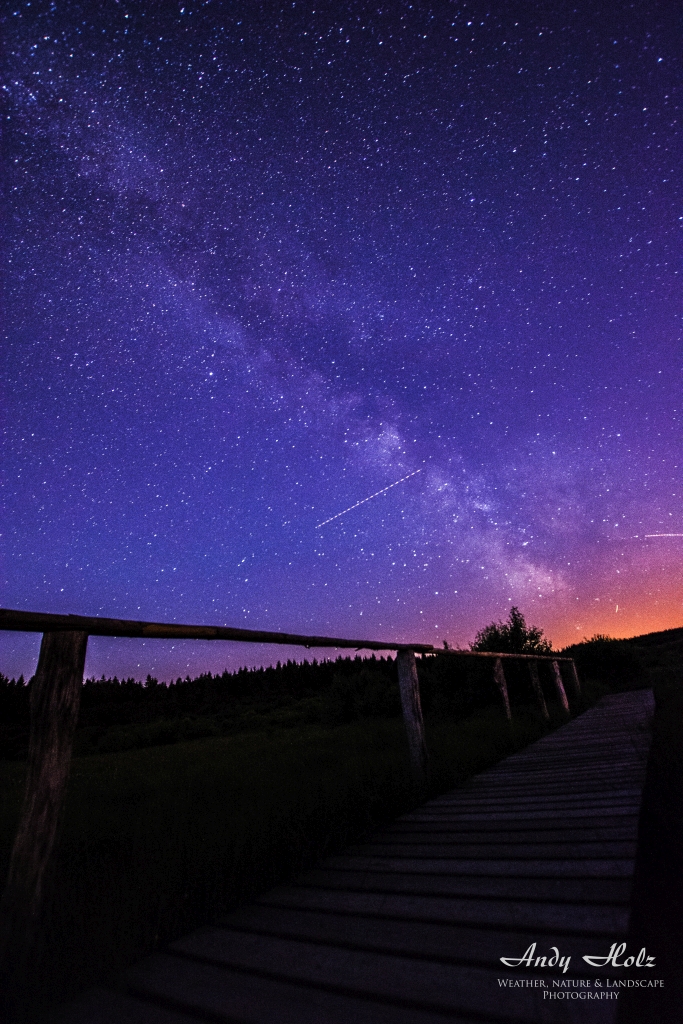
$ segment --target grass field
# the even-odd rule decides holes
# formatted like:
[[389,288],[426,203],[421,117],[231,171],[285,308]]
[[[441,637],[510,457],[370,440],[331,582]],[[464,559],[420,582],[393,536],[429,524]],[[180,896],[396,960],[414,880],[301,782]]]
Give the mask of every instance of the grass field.
[[[74,759],[61,835],[48,890],[43,957],[36,974],[28,1020],[39,1021],[46,1010],[86,986],[108,980],[133,960],[285,879],[376,826],[415,806],[426,795],[416,793],[409,770],[406,739],[401,718],[377,718],[333,727],[296,726]],[[534,712],[520,709],[511,728],[498,708],[487,708],[459,721],[444,718],[426,723],[431,762],[429,794],[440,793],[546,732]],[[24,771],[22,762],[0,762],[1,869],[4,873],[16,825]]]

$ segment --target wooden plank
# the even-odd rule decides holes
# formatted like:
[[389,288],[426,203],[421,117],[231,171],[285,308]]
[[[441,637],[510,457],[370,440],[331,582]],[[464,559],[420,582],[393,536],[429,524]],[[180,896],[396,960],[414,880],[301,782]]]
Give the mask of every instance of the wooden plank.
[[[549,781],[552,777],[543,780],[543,792],[549,794],[564,794],[587,795],[593,792],[614,794],[616,791],[629,789],[638,793],[644,772],[639,768],[635,769],[623,767],[621,771],[622,777],[616,780],[613,775],[594,773],[569,773],[565,779]],[[487,780],[480,785],[464,787],[458,796],[434,800],[424,806],[437,808],[461,802],[468,799],[481,799],[491,795],[498,797],[514,798],[515,794],[524,797],[539,780],[528,781],[515,779],[499,785],[496,780]]]
[[594,818],[585,821],[574,819],[572,824],[554,820],[529,822],[523,819],[509,822],[504,830],[498,822],[478,822],[462,824],[433,824],[428,828],[419,821],[402,821],[385,827],[374,837],[381,843],[401,843],[405,840],[439,843],[442,838],[450,837],[482,843],[495,837],[506,843],[523,842],[524,837],[551,835],[561,837],[568,842],[573,839],[614,840],[622,839],[629,840],[633,838],[635,830],[632,818],[603,818],[597,825]]
[[[452,986],[456,976],[451,967],[480,968],[485,971],[499,971],[501,949],[527,948],[533,941],[546,950],[554,942],[559,942],[577,967],[569,966],[569,974],[579,973],[584,976],[604,975],[604,971],[582,964],[582,950],[599,948],[599,940],[554,931],[551,936],[521,932],[472,929],[451,929],[445,925],[409,923],[400,929],[402,950],[382,948],[384,941],[394,945],[388,922],[368,921],[368,929],[375,932],[378,942],[368,944],[362,933],[362,920],[338,918],[336,924],[330,915],[299,913],[298,925],[316,934],[312,940],[298,931],[294,936],[249,929],[203,928],[173,944],[170,950],[210,963],[299,982],[386,996],[390,984],[395,995],[401,990],[404,998],[416,998],[425,1006],[434,1006],[425,988],[433,997],[435,986]],[[441,993],[436,1007],[458,1006],[452,995]],[[403,980],[410,976],[411,994]],[[623,971],[610,971],[611,976],[621,976]]]
[[[501,797],[495,791],[487,789],[480,794],[470,791],[461,795],[460,799],[426,804],[416,810],[424,814],[430,814],[435,817],[446,817],[450,814],[480,808],[487,805],[519,808],[521,813],[522,808],[531,804],[529,797],[529,790],[525,787],[524,791],[514,790],[508,793],[504,790]],[[579,798],[571,802],[580,806],[582,797],[587,801],[599,801],[605,795],[620,802],[624,801],[637,802],[638,789],[630,785],[622,789],[606,785],[604,788],[594,790],[590,789],[582,790],[573,789],[568,792],[559,789],[551,790],[548,798],[560,803],[566,795],[569,802],[573,796]],[[412,814],[417,812],[407,812]]]
[[60,1010],[55,1011],[50,1015],[48,1024],[196,1024],[197,1018],[178,1011],[170,1010],[158,1005],[132,997],[123,993],[99,988],[95,988],[88,991],[76,1000]]
[[607,811],[616,804],[621,807],[628,806],[637,811],[640,805],[638,799],[630,795],[615,794],[614,803],[609,799],[587,799],[583,802],[567,799],[566,803],[560,799],[544,802],[528,800],[512,800],[499,802],[475,801],[442,809],[434,809],[421,815],[422,819],[430,818],[434,821],[448,821],[458,817],[469,817],[473,815],[497,817],[501,814],[515,814],[529,818],[544,812],[546,817],[554,812],[561,813],[565,810],[569,813],[579,810],[589,814],[595,809]]
[[[502,790],[532,785],[539,782],[553,786],[565,785],[571,788],[575,785],[594,781],[609,787],[611,779],[634,780],[639,784],[644,772],[643,761],[615,759],[610,771],[604,767],[604,758],[597,759],[593,758],[578,762],[565,758],[552,758],[548,755],[543,766],[528,765],[516,767],[512,766],[509,773],[490,774],[462,787],[462,792],[477,792],[498,784]],[[454,794],[434,799],[435,802],[456,798]]]
[[[455,809],[450,812],[415,812],[406,816],[406,820],[417,821],[452,822],[499,821],[518,821],[522,815],[514,810],[491,812],[459,811]],[[586,817],[613,818],[622,815],[638,815],[639,802],[632,801],[627,803],[622,801],[613,806],[607,803],[591,807],[566,808],[563,813],[565,819]],[[548,814],[547,808],[525,808],[523,814],[524,819],[530,821],[534,819],[552,821]]]
[[551,795],[523,792],[500,796],[494,789],[483,794],[471,793],[463,793],[458,800],[425,805],[425,810],[430,809],[435,811],[456,809],[467,810],[473,807],[482,808],[512,807],[521,811],[529,807],[538,807],[589,806],[608,805],[612,801],[632,801],[639,805],[640,789],[633,786],[621,787],[615,786],[611,789],[603,789],[596,791],[577,791],[559,792]]
[[287,895],[274,896],[265,901],[258,901],[261,905],[353,913],[357,915],[378,915],[399,920],[413,920],[515,928],[520,929],[537,927],[538,932],[552,930],[564,933],[609,935],[624,932],[628,922],[627,908],[613,906],[557,904],[529,901],[516,901],[509,897],[478,899],[438,896],[439,897],[344,892],[307,888],[293,890]]
[[[533,757],[520,757],[518,762],[513,763],[512,768],[517,764],[523,765],[528,764],[539,767],[543,764],[546,768],[562,755],[568,758],[569,764],[587,764],[593,761],[604,761],[604,756],[607,752],[608,746],[603,739],[592,740],[577,733],[569,742],[548,744],[540,751],[535,752]],[[611,735],[613,752],[618,760],[618,750],[621,745],[625,746],[629,756],[635,760],[635,751],[630,749],[629,735]],[[581,741],[581,747],[577,749],[577,740]]]
[[[626,731],[622,732],[611,731],[609,724],[605,721],[605,727],[600,733],[593,736],[589,734],[582,735],[581,731],[572,731],[571,724],[567,725],[569,736],[558,737],[552,734],[544,740],[539,741],[539,749],[520,753],[511,757],[512,763],[511,767],[528,762],[540,762],[550,755],[545,752],[563,751],[577,758],[582,758],[586,752],[594,750],[604,750],[607,746],[605,732],[614,741],[620,745],[612,744],[612,754],[618,761],[620,753],[624,753],[630,757],[638,757],[638,749],[633,742],[634,737]],[[577,747],[575,741],[575,737],[581,737],[582,746]]]
[[427,830],[421,823],[406,822],[394,827],[388,827],[373,835],[373,840],[386,843],[400,842],[404,840],[428,843],[446,841],[497,842],[523,842],[526,837],[533,835],[542,836],[547,834],[559,837],[563,841],[599,841],[632,840],[636,834],[634,819],[628,819],[629,824],[612,825],[592,824],[574,827],[562,823],[558,826],[548,822],[546,829],[525,826],[523,822],[518,828],[501,829],[498,827],[487,830],[478,826],[474,828],[446,825],[433,826]]
[[[299,938],[331,945],[425,958],[441,962],[476,964],[494,968],[499,962],[500,950],[512,947],[526,949],[533,942],[561,942],[564,953],[573,957],[583,971],[582,958],[589,938],[623,933],[627,917],[627,908],[599,917],[603,928],[596,927],[596,919],[581,913],[580,908],[568,908],[576,913],[567,929],[555,921],[516,920],[509,922],[494,914],[484,922],[457,919],[457,923],[437,917],[407,918],[380,912],[374,914],[352,913],[344,903],[342,894],[337,893],[338,909],[331,903],[321,908],[314,906],[284,906],[272,904],[246,908],[219,922],[220,927],[239,932],[244,931],[287,938]],[[587,928],[580,927],[585,920],[589,923]]]
[[[425,873],[368,871],[361,869],[336,870],[321,867],[308,872],[300,879],[296,888],[336,889],[351,892],[365,891],[389,894],[407,893],[426,896],[492,897],[534,901],[595,903],[626,906],[630,898],[632,883],[630,878],[605,879],[585,878],[566,879],[480,876]],[[276,889],[258,902],[278,901],[278,895],[283,889]]]
[[641,787],[644,772],[638,767],[637,771],[623,767],[619,781],[611,777],[597,777],[594,782],[586,776],[577,777],[569,774],[566,780],[552,782],[546,777],[530,780],[510,781],[497,787],[494,780],[487,780],[486,784],[479,787],[470,787],[451,797],[432,801],[423,805],[423,809],[441,809],[467,802],[487,799],[491,797],[499,799],[514,799],[529,796],[538,796],[536,791],[541,788],[551,796],[558,798],[567,795],[589,796],[591,792],[613,796],[619,792],[629,790],[637,795]]
[[[520,820],[514,811],[497,811],[496,814],[483,812],[478,814],[474,811],[455,811],[450,814],[420,813],[416,811],[410,815],[409,821],[445,823],[449,822],[455,825],[460,822],[473,821],[479,822],[490,821],[507,822]],[[638,818],[639,804],[635,803],[614,806],[602,805],[595,807],[584,807],[566,808],[563,816],[567,821],[571,818],[603,818],[608,812],[612,817],[616,814]],[[535,818],[540,821],[549,821],[548,812],[541,809],[536,811],[528,808],[524,812],[524,817],[528,822]]]
[[631,877],[633,869],[633,859],[617,859],[599,858],[547,860],[543,858],[533,859],[492,858],[471,860],[451,858],[436,859],[402,858],[349,857],[341,855],[327,859],[326,864],[331,867],[341,868],[354,866],[358,869],[387,871],[482,875],[571,878],[592,877],[616,878]]
[[491,800],[469,801],[440,808],[427,809],[420,815],[421,819],[431,819],[434,823],[445,822],[458,818],[475,815],[497,817],[501,813],[517,814],[518,819],[531,818],[544,811],[546,818],[555,812],[560,813],[565,809],[571,813],[584,810],[587,817],[595,809],[603,809],[608,812],[613,807],[630,807],[638,810],[639,802],[633,794],[623,794],[616,791],[613,797],[613,801],[596,797],[586,798],[583,802],[567,796],[567,800],[563,801],[560,794],[558,798],[549,799],[546,803],[529,799],[512,798],[498,802]]
[[151,998],[157,997],[200,1019],[248,1024],[480,1024],[481,1017],[460,1013],[441,1013],[412,1005],[400,1006],[395,1001],[383,1002],[357,996],[340,985],[338,990],[308,985],[263,974],[253,974],[210,963],[197,962],[165,954],[157,954],[127,973],[129,991]]
[[[462,790],[479,789],[495,782],[504,785],[520,785],[526,780],[532,780],[544,778],[553,783],[561,783],[565,778],[585,779],[591,777],[602,781],[622,772],[631,773],[639,777],[643,770],[643,757],[629,753],[624,755],[612,750],[611,754],[612,760],[608,763],[604,752],[599,757],[575,758],[564,753],[555,757],[552,751],[548,751],[543,758],[533,762],[515,762],[505,771],[499,768],[491,769],[462,786]],[[442,799],[455,794],[445,794],[435,799]]]
[[497,964],[488,970],[482,968],[445,964],[429,960],[329,946],[300,940],[275,938],[244,933],[234,936],[220,929],[203,929],[172,948],[204,959],[213,964],[250,971],[259,975],[374,999],[378,1001],[407,1004],[444,1013],[453,1012],[491,1013],[499,1017],[515,1007],[517,1014],[532,1013],[538,1009],[537,993],[529,989],[510,992],[498,987],[496,979],[501,973]]
[[[595,771],[591,771],[590,765],[580,769],[568,769],[566,778],[558,779],[557,773],[516,773],[498,785],[498,780],[494,778],[487,779],[479,785],[464,787],[457,797],[453,794],[449,796],[431,801],[425,807],[437,807],[454,803],[469,796],[482,796],[490,791],[502,794],[526,793],[538,786],[547,787],[548,792],[575,792],[580,788],[582,792],[587,792],[594,788],[599,791],[612,792],[620,786],[612,773],[602,772],[597,765]],[[631,765],[625,764],[615,766],[615,771],[619,772],[621,783],[635,788],[639,788],[646,772],[642,765]]]
[[636,851],[635,836],[631,842],[561,842],[548,839],[543,842],[529,840],[514,844],[498,842],[494,844],[457,842],[445,843],[412,843],[396,844],[368,843],[361,846],[350,846],[347,851],[349,856],[359,855],[364,856],[400,858],[463,858],[467,859],[491,856],[498,858],[532,859],[545,858],[555,859],[573,857],[578,858],[601,857],[634,859]]

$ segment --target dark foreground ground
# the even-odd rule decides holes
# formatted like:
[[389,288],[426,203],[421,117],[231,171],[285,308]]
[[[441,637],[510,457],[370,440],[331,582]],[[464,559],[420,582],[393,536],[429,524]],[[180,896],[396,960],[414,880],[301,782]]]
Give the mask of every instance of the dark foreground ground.
[[[48,1010],[89,985],[108,983],[130,963],[241,904],[416,806],[420,798],[412,786],[390,662],[354,660],[301,671],[291,664],[260,675],[253,701],[248,695],[249,674],[236,681],[231,695],[222,691],[220,678],[185,681],[171,695],[158,686],[138,687],[128,701],[123,684],[91,690],[90,710],[80,728],[80,755],[75,757],[60,842],[48,888],[41,949],[37,951],[33,983],[24,1003],[24,1020],[37,1024]],[[636,867],[636,910],[632,924],[642,934],[659,919],[666,930],[669,970],[681,960],[679,865],[681,861],[681,761],[680,667],[683,662],[683,629],[624,641],[599,640],[573,648],[584,684],[583,709],[605,694],[654,686],[660,707]],[[509,672],[515,719],[512,731],[505,724],[489,678],[476,671],[450,677],[424,665],[420,668],[431,758],[430,797],[442,793],[546,733],[531,704],[525,674]],[[0,762],[0,872],[4,873],[16,825],[25,768],[21,758],[21,722],[5,734],[11,758]],[[6,687],[19,719],[25,692]],[[650,1021],[642,1002],[625,1021]],[[558,706],[551,706],[554,727],[561,722]],[[164,700],[171,717],[157,717]]]

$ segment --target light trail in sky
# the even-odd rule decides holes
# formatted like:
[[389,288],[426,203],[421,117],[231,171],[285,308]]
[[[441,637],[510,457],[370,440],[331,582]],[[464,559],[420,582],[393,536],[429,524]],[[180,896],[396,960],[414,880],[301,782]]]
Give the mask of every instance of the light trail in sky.
[[384,493],[408,479],[420,473],[422,469],[418,469],[389,485],[379,490],[373,494],[357,502],[353,505],[316,525],[316,529],[320,528],[325,525],[351,511],[363,504]]
[[659,533],[655,534],[644,535],[645,538],[672,537],[683,537],[683,533]]

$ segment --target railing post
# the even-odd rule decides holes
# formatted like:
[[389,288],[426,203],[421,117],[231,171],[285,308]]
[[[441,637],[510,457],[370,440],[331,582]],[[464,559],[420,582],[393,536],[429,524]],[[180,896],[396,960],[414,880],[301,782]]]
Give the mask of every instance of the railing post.
[[571,659],[568,664],[569,676],[571,683],[571,689],[574,691],[573,696],[578,700],[581,695],[581,689],[576,665],[574,659]]
[[556,660],[553,660],[552,665],[553,674],[555,686],[564,712],[565,714],[569,714],[569,706],[567,696],[563,684],[559,664]]
[[21,817],[11,856],[7,881],[0,905],[0,987],[4,987],[7,1000],[19,999],[28,981],[40,922],[44,876],[53,848],[68,778],[75,727],[77,721],[88,636],[85,632],[47,632],[43,635],[36,674],[31,684],[30,701],[31,718],[27,778]]
[[511,722],[511,711],[507,686],[501,657],[494,660],[494,680],[502,698],[504,705],[507,720]]
[[410,761],[417,781],[420,785],[425,784],[427,768],[427,751],[424,733],[424,726],[420,698],[416,659],[413,651],[409,649],[398,649],[397,654],[398,680],[404,721],[408,738]]
[[529,660],[529,667],[532,687],[540,710],[543,718],[547,723],[549,720],[549,715],[547,707],[540,682],[538,670],[538,662],[535,660]]

